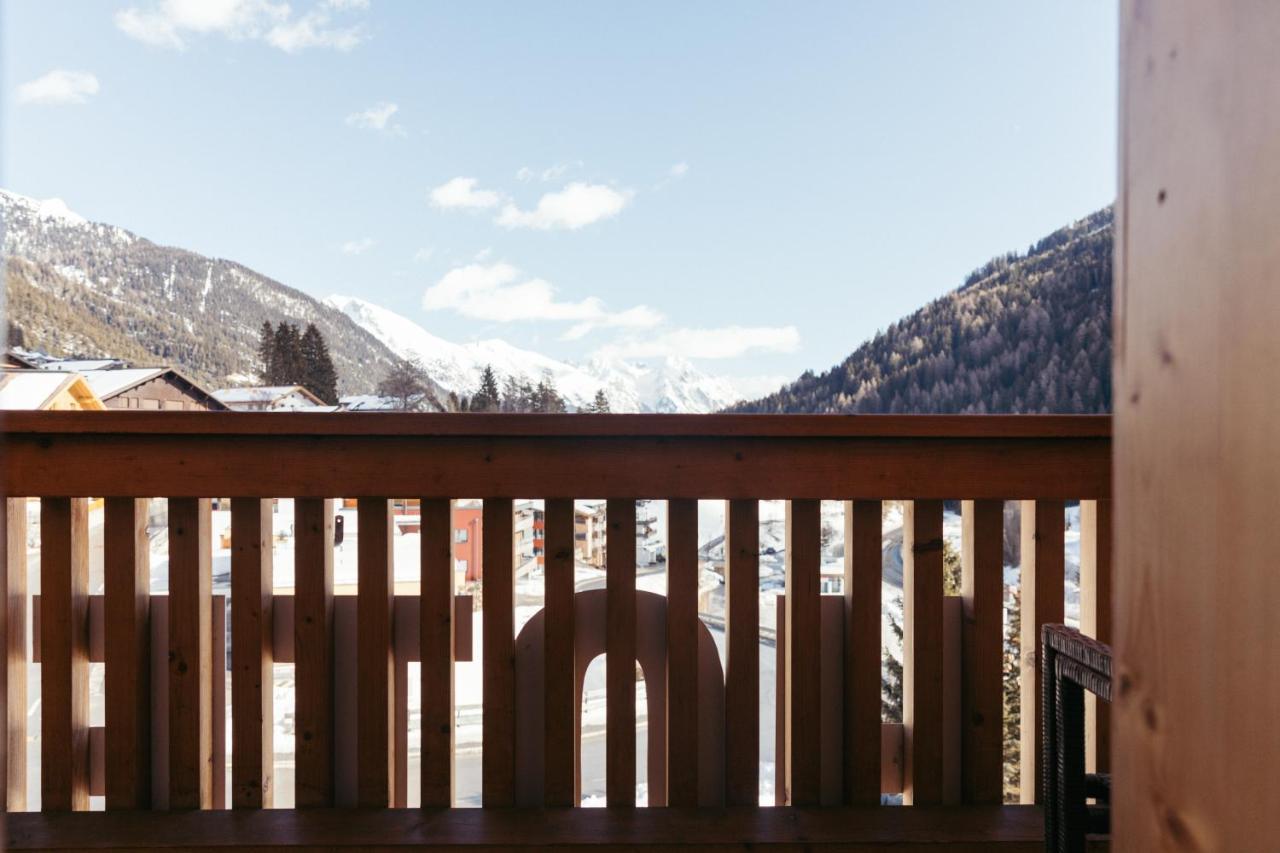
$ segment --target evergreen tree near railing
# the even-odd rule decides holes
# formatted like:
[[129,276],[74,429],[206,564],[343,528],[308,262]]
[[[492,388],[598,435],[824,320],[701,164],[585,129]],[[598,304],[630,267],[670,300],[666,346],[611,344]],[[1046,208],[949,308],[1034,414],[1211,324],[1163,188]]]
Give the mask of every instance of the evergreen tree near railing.
[[297,325],[281,322],[275,327],[268,321],[264,321],[260,331],[258,354],[263,384],[274,386],[301,385],[329,405],[338,404],[337,374],[324,337],[313,323],[300,333]]

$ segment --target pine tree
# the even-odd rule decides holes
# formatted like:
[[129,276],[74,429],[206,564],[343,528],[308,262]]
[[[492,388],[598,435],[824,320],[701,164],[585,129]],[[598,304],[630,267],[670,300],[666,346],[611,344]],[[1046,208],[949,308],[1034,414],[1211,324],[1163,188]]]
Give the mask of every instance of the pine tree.
[[471,399],[470,410],[474,412],[487,412],[498,411],[501,404],[501,398],[496,375],[491,365],[486,365],[482,373],[479,388]]
[[1021,652],[1020,623],[1020,588],[1010,588],[1006,596],[1004,649],[1002,674],[1003,690],[1003,710],[1004,798],[1007,803],[1018,803],[1020,792],[1020,734],[1021,726],[1020,703]]
[[261,382],[265,385],[277,385],[275,358],[275,332],[270,321],[264,321],[260,331],[260,339],[258,351],[258,356],[261,367]]
[[[894,656],[887,645],[883,647],[884,663],[882,677],[882,717],[885,722],[902,723],[903,695],[903,667],[900,658]],[[899,648],[903,647],[904,632],[897,614],[902,613],[903,601],[899,594],[886,609],[891,631],[895,637]]]
[[276,328],[274,336],[272,385],[291,385],[303,383],[303,365],[299,332],[296,325],[281,322]]
[[336,372],[324,338],[314,324],[308,324],[299,344],[302,367],[302,379],[301,384],[330,406],[338,403]]
[[943,538],[943,576],[944,594],[954,596],[961,594],[962,576],[962,557],[950,541]]
[[550,375],[544,375],[535,392],[535,403],[533,410],[539,413],[561,413],[566,411],[566,405],[556,389]]
[[590,413],[610,413],[610,406],[608,398],[603,388],[596,391],[593,402],[586,407],[586,411]]

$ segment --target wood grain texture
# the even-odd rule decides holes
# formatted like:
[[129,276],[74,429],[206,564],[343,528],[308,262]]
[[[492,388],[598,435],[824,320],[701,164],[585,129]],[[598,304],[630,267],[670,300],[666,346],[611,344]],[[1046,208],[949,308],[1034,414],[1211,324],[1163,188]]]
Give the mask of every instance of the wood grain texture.
[[[1112,558],[1113,540],[1111,499],[1082,501],[1080,505],[1080,628],[1083,633],[1109,645],[1112,641]],[[1086,768],[1088,772],[1108,772],[1110,767],[1110,706],[1086,691],[1085,697],[1086,717]]]
[[454,695],[453,691],[455,648],[454,610],[454,585],[452,501],[445,499],[422,499],[421,504],[420,607],[421,715],[421,803],[424,808],[452,806],[454,793]]
[[962,501],[962,570],[961,595],[963,600],[961,702],[961,797],[964,803],[999,804],[1003,798],[1003,501]]
[[294,501],[295,649],[295,753],[296,757],[295,803],[298,808],[332,806],[335,800],[334,679],[333,575],[334,503],[332,499],[301,498]]
[[1042,677],[1039,664],[1040,627],[1048,623],[1062,623],[1064,615],[1065,507],[1061,500],[1036,500],[1021,502],[1021,645],[1022,665],[1020,675],[1020,800],[1024,803],[1039,802],[1041,792],[1043,743],[1041,735],[1040,704]]
[[943,800],[943,713],[943,502],[930,500],[917,500],[904,503],[902,556],[903,560],[904,631],[903,649],[904,803],[914,805],[938,805]]
[[1280,834],[1280,802],[1273,782],[1280,753],[1275,721],[1280,720],[1280,634],[1276,622],[1280,575],[1276,570],[1276,496],[1280,481],[1280,395],[1276,394],[1276,365],[1280,363],[1280,129],[1280,65],[1275,61],[1280,5],[1262,0],[1225,0],[1208,6],[1125,1],[1121,5],[1121,138],[1116,273],[1116,357],[1115,640],[1117,700],[1113,707],[1114,847],[1121,850],[1247,850],[1273,847]]
[[273,511],[272,501],[255,498],[233,498],[231,504],[232,566],[231,581],[232,661],[232,808],[269,808],[273,803],[273,776],[274,754],[273,729],[273,556],[271,540]]
[[574,505],[571,499],[550,499],[545,502],[545,598],[546,618],[544,624],[544,801],[547,806],[575,806],[575,773],[574,760],[576,715],[574,670],[575,638],[575,606]]
[[358,592],[357,597],[357,729],[356,746],[357,802],[360,807],[385,808],[393,803],[394,767],[391,757],[394,746],[392,729],[395,667],[392,640],[393,574],[391,505],[387,498],[360,498],[357,505]]
[[4,768],[0,775],[0,785],[4,786],[5,806],[8,811],[24,811],[27,803],[27,740],[28,672],[27,611],[28,603],[27,498],[5,498],[0,518],[0,593],[0,616],[5,622],[0,639],[5,645],[2,660],[5,667],[0,686],[4,690],[5,708],[0,717],[7,725],[3,746]]
[[[959,494],[979,498],[1030,497],[1094,498],[1110,494],[1109,439],[1102,437],[1001,438],[971,436],[926,438],[813,435],[744,436],[725,435],[610,436],[329,435],[284,432],[292,421],[281,421],[277,434],[232,435],[66,432],[0,434],[0,489],[13,493],[54,495],[241,494],[264,497],[282,493],[321,498],[336,493],[361,497],[388,493],[448,497],[458,494],[537,494],[547,498],[592,494],[648,494],[670,498],[767,499],[797,497],[878,498],[887,493],[942,499]],[[125,413],[99,416],[109,423]]]
[[89,806],[88,747],[88,563],[89,555],[87,499],[79,498],[45,498],[40,506],[41,638],[41,808],[46,811],[86,810]]
[[844,586],[845,623],[844,644],[844,796],[845,805],[875,805],[879,803],[881,790],[881,674],[882,506],[880,501],[849,501],[844,504],[845,541]]
[[759,505],[754,499],[725,502],[725,585],[726,619],[725,654],[725,762],[726,803],[731,806],[757,806],[759,798]]
[[785,686],[787,711],[785,739],[789,805],[814,807],[820,803],[821,761],[821,676],[819,663],[821,655],[820,604],[821,521],[820,502],[816,500],[790,500],[786,506],[786,663]]
[[207,809],[213,806],[212,704],[211,567],[211,503],[204,498],[170,498],[168,502],[169,528],[169,604],[168,613],[169,743],[169,805],[171,809]]
[[483,585],[483,707],[482,804],[487,807],[503,807],[514,805],[515,779],[514,574],[513,501],[509,498],[484,498],[482,513],[483,535],[482,547]]
[[667,502],[667,527],[668,543],[667,566],[667,785],[668,806],[697,806],[699,787],[698,764],[698,657],[700,621],[698,615],[699,564],[698,557],[698,504],[692,499],[675,499]]
[[151,806],[151,749],[150,562],[147,526],[149,503],[148,499],[108,498],[104,506],[104,590],[105,716],[106,808],[111,809],[137,809]]
[[636,782],[635,710],[636,680],[636,508],[635,499],[608,499],[606,507],[607,522],[606,559],[607,620],[606,633],[606,801],[609,806],[634,806]]

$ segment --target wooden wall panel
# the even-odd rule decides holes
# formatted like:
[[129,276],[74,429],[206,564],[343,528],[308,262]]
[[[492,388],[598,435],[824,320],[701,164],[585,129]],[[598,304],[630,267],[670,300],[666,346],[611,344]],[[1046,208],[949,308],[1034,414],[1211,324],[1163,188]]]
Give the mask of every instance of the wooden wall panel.
[[211,627],[211,503],[205,498],[170,498],[168,502],[169,526],[169,607],[168,611],[169,685],[169,805],[171,809],[207,809],[213,806],[212,642]]
[[943,505],[941,501],[917,501],[906,502],[904,508],[902,553],[904,606],[903,678],[904,770],[904,803],[916,805],[938,805],[943,799],[943,729],[944,723],[943,684],[943,546],[942,537]]
[[880,501],[861,500],[845,502],[845,560],[844,583],[845,624],[844,665],[844,802],[849,805],[874,805],[880,802],[881,754],[881,668],[882,506]]
[[1020,750],[1020,799],[1024,804],[1040,801],[1043,766],[1040,705],[1042,679],[1039,664],[1040,629],[1043,624],[1064,622],[1065,506],[1060,500],[1023,500],[1021,504],[1021,626],[1020,717],[1021,727]]
[[694,499],[668,500],[667,613],[667,796],[669,805],[689,807],[698,805],[699,778],[698,773],[698,656],[700,625],[698,610],[699,564],[698,555],[698,505]]
[[393,572],[391,504],[387,498],[361,498],[357,505],[358,592],[357,597],[357,722],[356,749],[357,802],[361,807],[384,808],[393,803],[394,767],[392,760],[394,680],[395,672],[392,638]]
[[[1107,644],[1112,644],[1112,558],[1113,540],[1111,499],[1081,501],[1080,508],[1080,625],[1082,632]],[[1089,772],[1108,772],[1110,765],[1110,706],[1086,691],[1086,767]]]
[[88,500],[81,498],[43,498],[40,509],[41,633],[41,808],[45,811],[87,810],[89,804],[88,731],[89,698],[88,693]]
[[1115,580],[1114,629],[1117,699],[1113,709],[1114,850],[1255,850],[1273,847],[1280,834],[1280,801],[1274,781],[1280,758],[1280,634],[1276,619],[1280,574],[1276,569],[1276,496],[1280,489],[1280,405],[1276,376],[1280,355],[1280,70],[1276,52],[1280,5],[1266,0],[1224,0],[1210,4],[1125,2],[1121,4],[1121,130],[1117,249]]
[[574,668],[575,630],[575,606],[574,507],[572,499],[548,499],[545,505],[545,575],[544,732],[544,801],[547,806],[575,806],[575,779],[574,746],[576,717]]
[[482,802],[485,807],[503,807],[514,805],[515,779],[514,576],[513,501],[509,498],[484,498],[482,515],[483,532],[482,553],[483,581],[483,713]]
[[820,668],[821,648],[820,595],[821,529],[820,500],[788,500],[786,507],[786,663],[785,678],[786,708],[785,738],[789,804],[797,806],[816,806],[820,803],[821,725],[821,685]]
[[294,632],[295,636],[295,803],[297,807],[331,807],[335,801],[334,680],[333,578],[334,500],[301,497],[294,502],[295,553],[294,558],[295,594]]
[[0,579],[3,583],[0,593],[0,616],[4,621],[4,628],[0,632],[0,642],[5,644],[2,658],[5,668],[0,687],[4,689],[5,709],[1,716],[6,726],[6,734],[3,746],[4,768],[0,775],[7,811],[21,811],[27,807],[27,710],[28,646],[27,637],[28,607],[27,498],[5,498],[0,513]]
[[273,608],[272,501],[255,498],[234,498],[231,505],[232,565],[231,582],[232,658],[232,808],[269,808],[273,802]]
[[725,510],[725,593],[726,611],[725,664],[725,761],[726,804],[732,806],[758,805],[759,796],[759,503],[753,500],[726,501]]
[[420,607],[421,715],[421,802],[424,807],[449,807],[453,805],[454,777],[454,582],[452,500],[444,499],[422,499],[421,504]]
[[608,806],[634,806],[636,783],[635,713],[636,679],[636,507],[634,499],[608,499],[606,507],[607,521],[606,562],[607,615],[606,638],[606,798]]
[[963,608],[962,627],[961,798],[966,803],[1001,803],[1003,795],[1003,502],[983,500],[962,502],[962,590]]
[[150,565],[147,526],[149,502],[146,498],[107,498],[104,507],[104,588],[105,716],[106,808],[111,809],[145,809],[151,806],[150,643]]

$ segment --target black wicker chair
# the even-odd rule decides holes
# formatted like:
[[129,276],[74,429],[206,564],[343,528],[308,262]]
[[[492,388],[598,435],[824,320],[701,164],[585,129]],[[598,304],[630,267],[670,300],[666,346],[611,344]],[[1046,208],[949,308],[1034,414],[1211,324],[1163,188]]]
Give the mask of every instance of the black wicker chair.
[[1111,702],[1112,657],[1110,647],[1063,625],[1043,625],[1041,646],[1042,700],[1041,704],[1044,770],[1042,777],[1042,799],[1045,817],[1045,849],[1051,853],[1083,853],[1088,835],[1104,835],[1110,832],[1110,775],[1085,773],[1085,724],[1084,691],[1088,690],[1104,701]]

